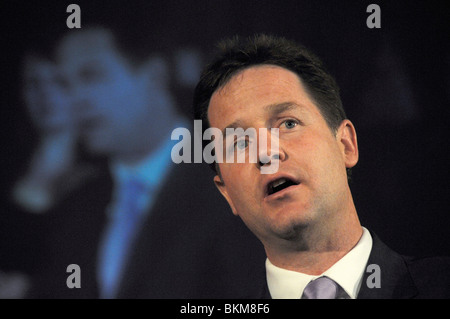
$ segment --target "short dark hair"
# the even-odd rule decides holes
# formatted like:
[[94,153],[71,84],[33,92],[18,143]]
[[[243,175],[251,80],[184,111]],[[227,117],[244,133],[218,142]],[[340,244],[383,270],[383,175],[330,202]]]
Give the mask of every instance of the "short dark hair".
[[333,77],[325,68],[321,60],[307,48],[291,40],[280,37],[259,34],[245,39],[238,36],[220,41],[218,47],[219,51],[216,57],[204,70],[194,92],[194,118],[202,119],[204,131],[209,127],[208,114],[208,108],[211,97],[216,90],[226,85],[234,75],[243,70],[253,66],[262,65],[275,65],[291,71],[298,75],[311,99],[314,101],[332,132],[335,133],[340,124],[346,117],[339,92],[339,88]]

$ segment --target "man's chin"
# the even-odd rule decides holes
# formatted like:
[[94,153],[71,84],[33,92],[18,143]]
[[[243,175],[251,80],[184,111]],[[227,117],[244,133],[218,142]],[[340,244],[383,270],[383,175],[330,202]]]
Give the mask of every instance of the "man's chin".
[[271,229],[274,236],[280,239],[287,241],[298,241],[302,239],[305,233],[305,231],[309,226],[311,222],[309,218],[299,218],[302,217],[297,215],[292,218],[288,220],[280,221],[273,223]]

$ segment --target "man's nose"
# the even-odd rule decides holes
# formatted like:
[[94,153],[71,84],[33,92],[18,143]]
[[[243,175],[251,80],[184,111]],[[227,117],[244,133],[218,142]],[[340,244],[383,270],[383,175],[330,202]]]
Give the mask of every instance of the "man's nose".
[[263,129],[262,133],[260,128],[258,151],[258,159],[257,164],[260,168],[266,165],[270,165],[274,161],[283,161],[286,156],[285,152],[280,148],[278,131],[265,132]]
[[270,163],[274,160],[280,160],[280,155],[278,154],[273,154],[273,153],[270,155],[264,154],[260,156],[259,155],[258,161],[258,165],[261,167],[265,165],[272,164]]

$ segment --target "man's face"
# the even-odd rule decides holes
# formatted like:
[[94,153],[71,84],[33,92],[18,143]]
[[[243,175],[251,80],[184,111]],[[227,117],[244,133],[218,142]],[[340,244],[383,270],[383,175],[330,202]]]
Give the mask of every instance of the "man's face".
[[[261,163],[219,163],[222,179],[215,177],[216,184],[229,203],[234,213],[240,216],[248,227],[266,244],[273,238],[291,239],[302,228],[314,223],[330,221],[346,200],[348,188],[346,168],[355,165],[357,160],[357,153],[349,156],[348,138],[356,146],[356,136],[353,127],[349,121],[343,121],[336,134],[331,131],[317,107],[306,92],[297,75],[286,69],[275,66],[265,65],[248,68],[234,76],[226,85],[215,92],[210,100],[208,115],[211,127],[224,128],[237,125],[243,129],[254,128],[259,132],[259,128],[266,128],[269,136],[271,128],[279,128],[278,154],[273,154],[276,148],[258,149],[258,154],[271,154],[274,160],[279,160],[279,168],[276,173],[267,175],[261,173]],[[277,186],[277,181],[284,181],[288,182],[283,186]],[[246,144],[241,142],[238,147],[242,148]],[[251,140],[247,143],[256,143]]]
[[74,108],[78,117],[81,137],[87,147],[95,153],[110,155],[117,155],[139,151],[140,146],[150,135],[148,131],[152,118],[152,111],[149,107],[149,88],[144,86],[145,81],[140,72],[132,69],[123,56],[121,56],[113,44],[111,34],[103,30],[94,29],[70,35],[64,39],[58,49],[59,64],[66,79],[73,101]]

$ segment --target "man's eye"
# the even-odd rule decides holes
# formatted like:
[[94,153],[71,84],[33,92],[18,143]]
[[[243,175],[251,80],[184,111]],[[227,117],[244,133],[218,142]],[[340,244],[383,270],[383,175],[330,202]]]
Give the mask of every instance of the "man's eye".
[[245,149],[248,145],[248,141],[246,140],[239,140],[235,142],[235,148],[239,150],[241,150]]
[[283,125],[284,123],[284,125],[287,129],[291,129],[298,125],[297,121],[293,120],[288,120],[284,121]]

